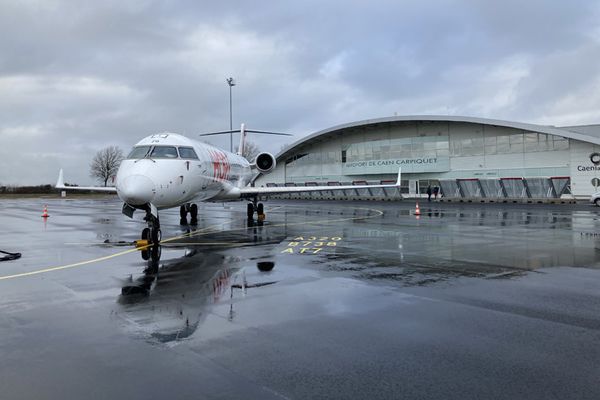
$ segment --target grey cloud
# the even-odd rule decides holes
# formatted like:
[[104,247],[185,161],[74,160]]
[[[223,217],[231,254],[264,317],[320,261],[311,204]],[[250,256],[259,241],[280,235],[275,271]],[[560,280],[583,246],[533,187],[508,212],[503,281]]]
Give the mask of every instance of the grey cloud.
[[[210,3],[192,1],[172,2],[150,1],[73,3],[69,2],[0,2],[0,183],[52,183],[60,166],[67,169],[68,180],[89,184],[88,165],[96,149],[110,145],[120,145],[125,151],[143,136],[159,131],[174,131],[193,136],[199,132],[228,128],[228,89],[224,78],[234,76],[239,83],[234,89],[234,125],[244,122],[255,128],[288,131],[302,135],[340,123],[359,119],[400,114],[451,113],[485,116],[551,124],[600,122],[598,98],[592,92],[599,77],[595,69],[600,29],[598,4],[589,1],[561,2],[534,1],[482,2],[476,0],[343,2],[324,1],[254,3],[245,1]],[[252,139],[274,153],[285,141]],[[228,137],[210,139],[214,143],[228,148]]]

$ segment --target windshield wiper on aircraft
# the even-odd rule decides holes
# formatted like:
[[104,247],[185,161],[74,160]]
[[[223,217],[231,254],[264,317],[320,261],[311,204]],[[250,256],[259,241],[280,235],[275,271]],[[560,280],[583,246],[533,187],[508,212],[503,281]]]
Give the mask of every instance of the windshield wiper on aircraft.
[[151,158],[150,151],[144,158],[151,160],[152,162],[156,163],[156,161],[155,160]]
[[157,162],[155,160],[150,157],[151,153],[152,147],[148,149],[148,150],[144,156],[140,158],[133,162],[136,163],[143,159],[148,159],[155,163]]

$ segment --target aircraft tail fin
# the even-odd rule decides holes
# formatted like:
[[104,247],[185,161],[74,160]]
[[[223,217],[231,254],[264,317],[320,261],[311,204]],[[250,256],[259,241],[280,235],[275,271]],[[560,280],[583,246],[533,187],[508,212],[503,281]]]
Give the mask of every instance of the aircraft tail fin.
[[243,123],[241,124],[240,133],[240,142],[237,153],[236,154],[241,156],[244,154],[245,146],[246,133],[245,128],[245,124]]

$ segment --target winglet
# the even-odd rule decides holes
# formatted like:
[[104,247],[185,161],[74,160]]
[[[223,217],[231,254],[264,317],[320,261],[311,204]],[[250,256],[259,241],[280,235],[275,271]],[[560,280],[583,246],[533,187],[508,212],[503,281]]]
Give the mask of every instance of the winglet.
[[[398,178],[397,176],[396,186],[400,187],[401,185],[401,167],[399,167]],[[62,173],[62,170],[61,171]]]
[[63,169],[60,169],[58,178],[55,188],[60,189],[65,188],[64,183],[63,173]]

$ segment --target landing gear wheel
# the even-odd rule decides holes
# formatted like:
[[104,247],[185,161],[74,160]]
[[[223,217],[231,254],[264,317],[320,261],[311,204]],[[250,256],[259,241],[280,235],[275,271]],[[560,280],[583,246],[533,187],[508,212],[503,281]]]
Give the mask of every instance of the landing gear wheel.
[[[151,236],[150,232],[150,228],[145,228],[142,230],[141,239],[149,242],[151,238],[149,237]],[[141,256],[143,260],[148,260],[150,256],[150,252],[147,248],[142,250],[141,251]]]
[[153,228],[151,231],[151,235],[152,243],[156,245],[159,244],[162,237],[161,230],[158,228]]
[[252,203],[248,203],[247,208],[247,214],[248,220],[254,219],[253,218],[254,212],[254,205]]
[[159,245],[155,245],[151,248],[150,253],[150,257],[155,261],[159,261],[161,256],[161,246]]
[[197,223],[198,208],[196,204],[192,204],[190,208],[191,220],[190,222],[192,225],[196,225]]
[[259,226],[262,226],[265,220],[264,207],[262,203],[258,203],[257,206],[257,221]]
[[188,213],[185,205],[182,205],[180,208],[180,225],[186,225],[187,223],[187,213]]

